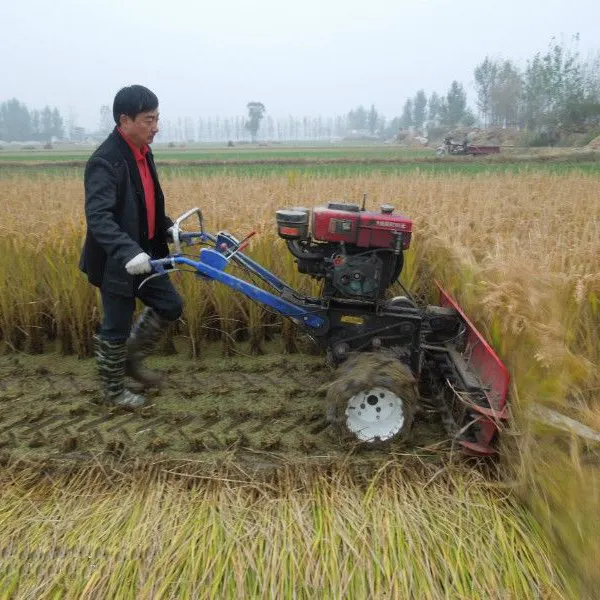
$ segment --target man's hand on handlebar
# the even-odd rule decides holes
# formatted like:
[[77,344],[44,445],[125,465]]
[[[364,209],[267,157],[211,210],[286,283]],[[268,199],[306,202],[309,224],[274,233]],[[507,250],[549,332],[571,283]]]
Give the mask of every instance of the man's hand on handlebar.
[[125,268],[127,272],[131,275],[138,275],[146,273],[150,273],[152,269],[150,262],[150,257],[146,252],[141,252],[125,264]]

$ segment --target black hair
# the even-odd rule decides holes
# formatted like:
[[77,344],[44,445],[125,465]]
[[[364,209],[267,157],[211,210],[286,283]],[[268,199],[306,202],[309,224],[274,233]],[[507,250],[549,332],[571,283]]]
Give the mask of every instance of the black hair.
[[120,116],[125,114],[134,120],[139,113],[155,110],[158,106],[158,98],[152,91],[145,87],[140,85],[132,85],[123,88],[118,91],[114,99],[113,106],[113,116],[116,124],[120,125]]

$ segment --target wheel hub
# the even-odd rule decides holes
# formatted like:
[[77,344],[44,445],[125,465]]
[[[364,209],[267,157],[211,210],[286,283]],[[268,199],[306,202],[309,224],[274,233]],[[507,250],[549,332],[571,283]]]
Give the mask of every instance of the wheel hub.
[[404,425],[404,410],[402,398],[385,388],[375,387],[368,390],[362,391],[350,398],[346,407],[347,427],[352,432],[362,441],[373,442],[378,439],[384,441],[396,435]]

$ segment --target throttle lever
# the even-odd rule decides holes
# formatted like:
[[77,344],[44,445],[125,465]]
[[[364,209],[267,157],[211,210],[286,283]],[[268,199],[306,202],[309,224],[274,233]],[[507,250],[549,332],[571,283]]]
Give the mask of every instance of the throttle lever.
[[240,252],[247,247],[251,238],[255,235],[256,235],[256,231],[252,231],[242,240],[233,254],[237,253],[235,252]]
[[[251,238],[256,235],[256,231],[252,231],[239,242],[235,250],[230,254],[225,257],[229,260],[234,257],[236,253],[240,252],[247,247]],[[226,244],[222,244],[221,247],[222,247]]]

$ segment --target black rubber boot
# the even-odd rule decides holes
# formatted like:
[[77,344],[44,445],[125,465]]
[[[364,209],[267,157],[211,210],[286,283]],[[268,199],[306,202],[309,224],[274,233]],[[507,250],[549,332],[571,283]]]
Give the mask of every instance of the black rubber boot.
[[150,355],[170,322],[162,318],[151,308],[145,308],[137,322],[134,326],[130,337],[127,342],[126,369],[126,374],[147,387],[160,387],[163,380],[163,374],[147,367],[143,364],[143,360]]
[[130,408],[138,408],[144,406],[146,402],[144,397],[136,394],[125,388],[125,381],[126,342],[116,342],[103,339],[99,336],[94,336],[95,354],[97,361],[99,374],[106,403],[117,407]]

